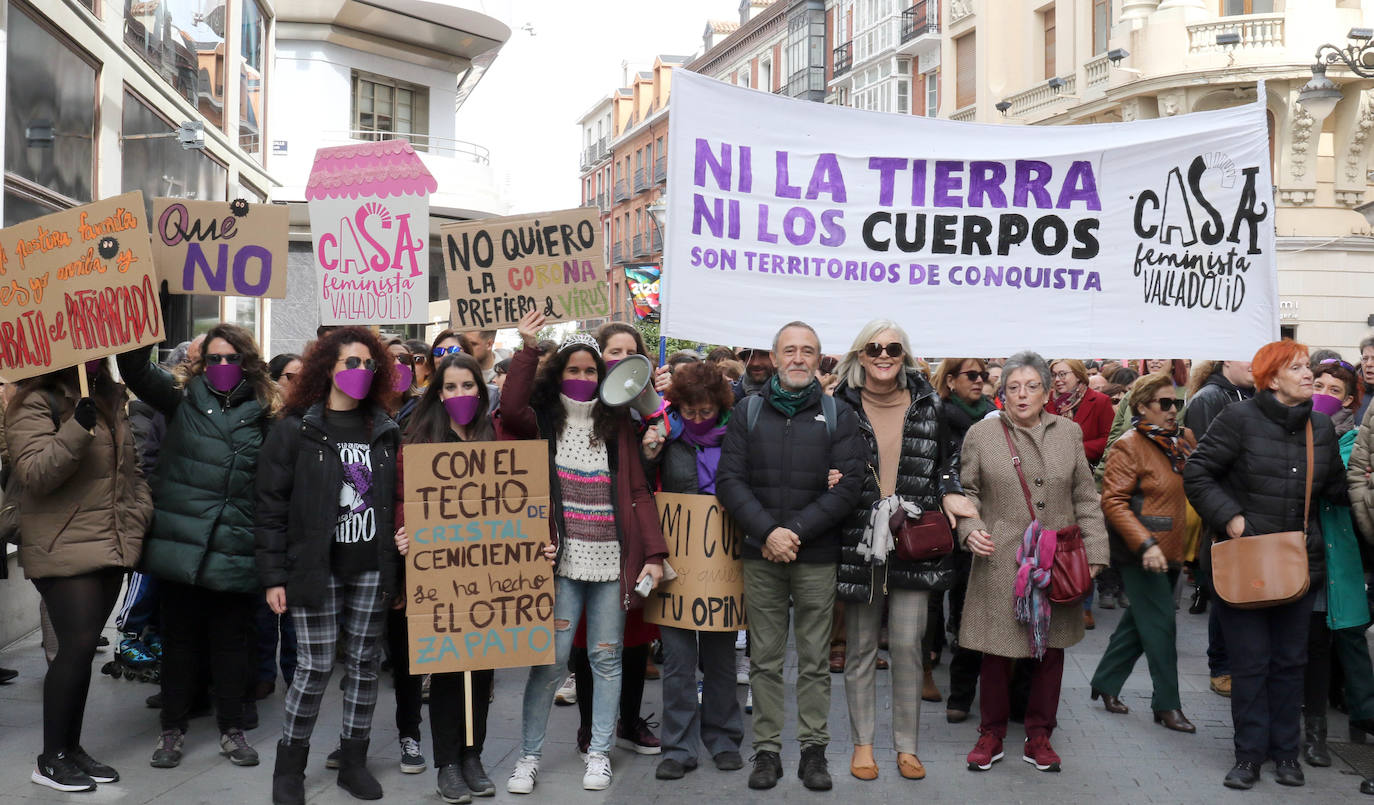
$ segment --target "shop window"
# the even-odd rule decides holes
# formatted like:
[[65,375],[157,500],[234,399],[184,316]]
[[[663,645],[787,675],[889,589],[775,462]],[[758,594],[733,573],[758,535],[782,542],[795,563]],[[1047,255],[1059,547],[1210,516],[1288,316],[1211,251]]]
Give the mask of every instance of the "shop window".
[[222,129],[225,123],[224,90],[226,75],[225,37],[228,8],[223,0],[125,0],[124,41],[183,97],[194,105],[209,125]]

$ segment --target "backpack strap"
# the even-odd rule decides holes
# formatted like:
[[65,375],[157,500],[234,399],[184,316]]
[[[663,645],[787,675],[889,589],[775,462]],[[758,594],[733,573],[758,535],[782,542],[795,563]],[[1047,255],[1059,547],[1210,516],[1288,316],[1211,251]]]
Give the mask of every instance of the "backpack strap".
[[828,436],[833,439],[838,418],[837,407],[834,397],[828,394],[823,394],[822,399],[822,411],[825,421]]
[[[746,408],[745,412],[748,432],[752,433],[760,415],[764,401],[761,395],[755,394],[745,398],[743,402]],[[828,436],[833,438],[836,426],[838,415],[836,402],[831,395],[826,394],[822,395],[822,411]]]
[[749,433],[753,432],[761,412],[763,400],[760,395],[755,394],[745,398],[747,429]]

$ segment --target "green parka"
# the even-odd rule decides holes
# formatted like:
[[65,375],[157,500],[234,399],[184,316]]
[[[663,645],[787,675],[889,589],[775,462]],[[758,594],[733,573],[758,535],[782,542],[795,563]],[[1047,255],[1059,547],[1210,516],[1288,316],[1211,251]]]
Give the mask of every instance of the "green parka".
[[269,414],[257,400],[247,379],[226,395],[210,389],[203,374],[195,376],[181,389],[170,372],[148,361],[149,350],[143,349],[117,356],[120,371],[130,389],[167,419],[167,428],[153,482],[154,520],[143,550],[142,571],[159,578],[225,592],[255,593],[261,590],[257,576],[253,530],[256,468],[265,430],[270,426]]

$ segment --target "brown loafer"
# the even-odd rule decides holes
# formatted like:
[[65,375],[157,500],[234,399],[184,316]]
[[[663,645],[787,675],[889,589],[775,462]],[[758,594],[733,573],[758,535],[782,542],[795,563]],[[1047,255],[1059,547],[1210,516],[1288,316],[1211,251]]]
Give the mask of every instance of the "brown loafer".
[[1155,711],[1154,716],[1155,723],[1162,724],[1170,730],[1191,734],[1196,732],[1196,728],[1179,709],[1165,711]]
[[897,753],[899,774],[906,779],[917,780],[923,779],[926,775],[926,771],[923,765],[917,756],[905,753]]
[[[1091,693],[1091,700],[1101,699],[1106,710],[1111,713],[1118,714],[1129,714],[1129,708],[1117,697],[1103,692],[1093,687]],[[1160,716],[1156,713],[1156,722]]]
[[922,692],[922,700],[930,702],[939,702],[943,701],[943,697],[936,684],[931,671],[928,668],[924,673]]
[[[851,775],[857,779],[868,781],[877,779],[879,770],[873,758],[871,746],[866,747],[866,751],[861,752],[856,745],[854,754],[851,760],[850,771]],[[861,759],[860,755],[867,755]]]
[[846,662],[846,650],[844,644],[832,646],[829,659],[829,669],[831,673],[844,673]]

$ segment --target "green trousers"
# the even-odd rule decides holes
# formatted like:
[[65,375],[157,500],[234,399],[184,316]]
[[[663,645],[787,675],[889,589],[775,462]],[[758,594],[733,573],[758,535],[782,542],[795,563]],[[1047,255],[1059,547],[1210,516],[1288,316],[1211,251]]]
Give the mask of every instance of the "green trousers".
[[1153,686],[1152,709],[1157,712],[1181,709],[1177,667],[1176,630],[1172,580],[1177,574],[1148,572],[1138,565],[1119,565],[1120,574],[1130,605],[1125,611],[1093,676],[1091,686],[1106,694],[1118,697],[1139,656],[1145,654]]
[[1364,627],[1360,626],[1332,631],[1333,652],[1344,668],[1345,699],[1351,718],[1358,719],[1374,718],[1374,671],[1371,667],[1371,660]]
[[798,740],[802,747],[829,744],[827,723],[830,707],[831,681],[828,660],[836,593],[836,564],[775,563],[766,560],[744,559],[743,564],[744,591],[750,638],[751,671],[750,678],[754,699],[753,724],[755,751],[781,752],[781,732],[784,720],[784,693],[783,670],[789,631],[789,599],[791,604],[798,670],[796,689],[798,716]]

